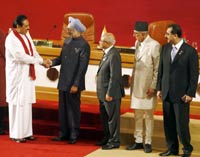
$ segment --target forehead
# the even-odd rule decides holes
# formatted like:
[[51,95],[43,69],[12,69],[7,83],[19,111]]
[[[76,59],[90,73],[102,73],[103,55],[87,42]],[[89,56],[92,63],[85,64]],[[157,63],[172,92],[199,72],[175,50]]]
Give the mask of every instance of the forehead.
[[166,31],[166,32],[171,33],[172,29],[171,27],[168,27]]
[[134,30],[133,32],[135,36],[140,36],[144,33],[142,32],[136,31]]
[[29,21],[26,19],[22,22],[24,26],[25,26],[29,25]]

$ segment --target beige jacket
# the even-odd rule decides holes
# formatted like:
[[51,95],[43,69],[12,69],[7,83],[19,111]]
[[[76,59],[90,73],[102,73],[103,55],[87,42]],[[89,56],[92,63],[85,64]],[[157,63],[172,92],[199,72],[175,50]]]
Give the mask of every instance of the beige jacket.
[[138,43],[136,40],[135,62],[133,63],[135,63],[132,76],[133,80],[132,81],[132,90],[130,91],[134,92],[134,96],[142,99],[147,97],[147,94],[146,94],[149,88],[157,89],[156,88],[157,80],[158,70],[160,55],[160,44],[149,36],[148,35],[144,41],[143,41],[139,52]]

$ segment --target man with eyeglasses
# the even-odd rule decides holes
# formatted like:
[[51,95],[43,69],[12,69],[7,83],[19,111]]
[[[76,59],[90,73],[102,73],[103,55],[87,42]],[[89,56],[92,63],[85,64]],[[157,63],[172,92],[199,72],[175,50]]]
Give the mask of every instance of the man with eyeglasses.
[[102,121],[103,126],[104,136],[103,140],[96,144],[102,146],[103,151],[104,150],[108,150],[121,147],[120,146],[120,111],[121,99],[124,95],[124,89],[122,81],[121,68],[121,57],[118,51],[114,46],[115,42],[115,38],[113,34],[111,33],[105,33],[101,38],[100,43],[99,43],[104,52],[104,55],[100,63],[99,68],[97,72],[97,95],[99,100],[100,106],[100,113]]
[[69,17],[69,22],[67,26],[67,32],[70,38],[65,39],[64,44],[61,51],[60,56],[52,60],[49,60],[49,65],[46,65],[47,67],[61,65],[60,71],[60,75],[58,84],[59,94],[59,133],[58,137],[51,138],[54,141],[60,141],[67,140],[69,144],[75,144],[79,135],[80,127],[80,105],[81,101],[80,99],[81,95],[81,91],[85,90],[85,76],[89,62],[90,54],[90,47],[87,41],[83,38],[82,33],[86,31],[86,28],[78,18]]
[[[156,93],[156,89],[158,69],[160,53],[160,44],[149,36],[148,31],[148,23],[144,21],[136,21],[134,29],[134,35],[136,39],[135,47],[136,45],[135,56],[134,67],[132,76],[131,95],[131,106],[134,110],[135,126],[135,133],[134,131],[135,143],[132,145],[127,147],[127,150],[144,149],[144,153],[148,153],[152,152],[152,145],[151,147],[154,122],[154,110],[157,103]],[[143,125],[143,118],[145,123],[145,130],[144,132]],[[143,143],[143,135],[145,135],[144,144]]]

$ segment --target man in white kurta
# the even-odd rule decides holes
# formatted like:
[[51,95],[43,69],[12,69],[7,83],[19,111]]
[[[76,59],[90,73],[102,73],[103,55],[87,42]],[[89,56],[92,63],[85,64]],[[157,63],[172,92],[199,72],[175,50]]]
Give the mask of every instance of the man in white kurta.
[[[132,77],[133,79],[132,83],[131,102],[131,106],[134,110],[135,126],[135,130],[134,135],[135,139],[135,143],[127,148],[127,150],[143,149],[144,148],[144,152],[149,153],[152,151],[151,144],[152,140],[153,124],[153,119],[154,109],[157,103],[156,94],[156,89],[158,69],[160,52],[160,44],[148,35],[148,22],[136,22],[134,30],[134,35],[136,38],[135,64]],[[143,130],[143,119],[145,119],[145,133]],[[144,145],[143,147],[143,135],[145,135]]]
[[[43,60],[39,55],[35,48],[31,37],[28,32],[29,30],[29,23],[27,17],[23,15],[19,15],[14,22],[13,26],[14,26],[13,30],[9,33],[6,39],[5,45],[6,51],[6,100],[9,105],[9,130],[10,138],[15,140],[18,142],[24,142],[31,137],[33,137],[32,124],[32,103],[36,103],[35,92],[35,88],[34,79],[30,75],[30,64],[38,64],[38,63],[42,64]],[[30,54],[26,53],[23,45],[19,39],[18,39],[14,33],[14,31],[19,34],[21,38],[24,42],[28,49]],[[30,48],[32,50],[32,56]]]

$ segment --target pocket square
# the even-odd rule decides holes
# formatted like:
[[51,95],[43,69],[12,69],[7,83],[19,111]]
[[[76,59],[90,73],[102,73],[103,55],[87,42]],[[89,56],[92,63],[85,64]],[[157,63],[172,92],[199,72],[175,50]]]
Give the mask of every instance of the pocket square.
[[80,50],[80,48],[75,48],[75,53],[78,53]]

